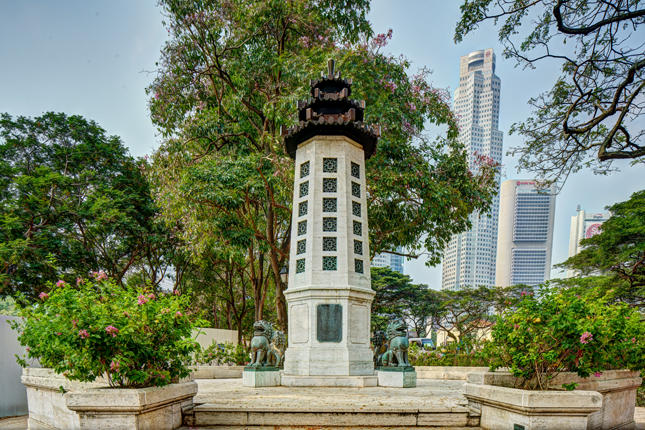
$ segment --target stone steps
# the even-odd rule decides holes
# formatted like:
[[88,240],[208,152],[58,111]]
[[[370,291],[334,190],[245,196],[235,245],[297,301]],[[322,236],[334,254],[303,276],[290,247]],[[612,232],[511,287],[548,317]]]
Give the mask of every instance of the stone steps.
[[464,406],[440,406],[422,409],[416,408],[378,407],[346,407],[324,408],[317,407],[305,408],[273,407],[234,407],[207,403],[195,406],[191,411],[186,411],[184,418],[185,425],[202,429],[259,429],[294,428],[302,429],[308,427],[323,428],[327,430],[365,427],[372,429],[382,428],[390,430],[412,428],[418,429],[457,428],[472,429],[479,426],[479,417]]

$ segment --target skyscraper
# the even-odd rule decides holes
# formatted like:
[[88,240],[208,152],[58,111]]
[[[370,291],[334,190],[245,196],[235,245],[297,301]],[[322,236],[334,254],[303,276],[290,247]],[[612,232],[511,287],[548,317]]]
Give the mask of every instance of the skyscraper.
[[[580,240],[591,237],[600,233],[599,227],[606,221],[607,221],[612,214],[608,212],[602,213],[587,213],[578,206],[577,211],[577,215],[571,217],[571,224],[569,250],[568,256],[572,257],[578,254],[583,249],[580,245]],[[576,276],[576,271],[572,270],[567,270],[567,278]]]
[[[469,164],[471,171],[477,172],[477,154],[490,157],[500,164],[502,160],[503,133],[498,130],[499,118],[501,79],[495,74],[496,58],[492,48],[484,50],[476,51],[461,57],[459,85],[454,94],[454,110],[459,117],[460,129],[459,139],[464,145],[469,154]],[[442,289],[457,290],[464,286],[494,286],[497,249],[497,234],[499,198],[495,196],[490,214],[471,213],[472,230],[453,236],[445,252],[442,271]]]
[[[387,253],[380,253],[375,256],[372,261],[371,266],[374,267],[388,267],[392,270],[403,274],[404,257],[403,256]],[[403,253],[403,248],[399,247],[396,251],[400,253]]]
[[495,285],[500,287],[522,284],[533,286],[539,285],[550,278],[552,252],[555,205],[557,186],[553,185],[547,189],[538,191],[536,180],[507,180],[502,183],[500,194],[499,227],[496,278]]

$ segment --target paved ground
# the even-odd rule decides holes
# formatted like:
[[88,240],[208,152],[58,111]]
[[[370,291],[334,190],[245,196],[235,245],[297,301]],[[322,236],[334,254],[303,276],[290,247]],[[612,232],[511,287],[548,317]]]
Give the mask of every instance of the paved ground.
[[[0,418],[0,430],[27,430],[27,416],[18,417]],[[211,399],[219,394],[219,390],[213,388],[210,380],[198,380],[200,387],[200,393],[197,398],[207,397]],[[635,412],[636,430],[645,430],[645,407],[638,407]],[[452,398],[450,391],[454,391],[455,385],[447,384],[443,387],[433,387],[432,389],[441,397],[445,397],[446,400]],[[353,398],[359,400],[361,399],[360,394],[355,397],[349,393],[345,393],[345,399]],[[254,393],[255,398],[264,402],[268,402],[264,397]],[[278,397],[285,399],[280,401],[288,401],[289,397],[285,392]],[[235,394],[236,390],[241,390],[237,388],[233,384],[228,392]],[[317,399],[314,398],[315,403],[333,401],[331,400]],[[457,383],[458,386],[460,381],[443,381],[447,383]],[[274,395],[270,400],[274,402],[279,398]],[[277,427],[271,427],[271,430],[282,430]],[[419,402],[420,398],[415,398],[415,402]],[[426,385],[420,383],[423,380],[419,380],[419,385]],[[409,391],[420,389],[415,389],[408,389]],[[294,428],[282,428],[287,429],[291,430]],[[329,388],[329,390],[338,390],[334,389]],[[359,430],[357,427],[353,430]],[[345,389],[350,391],[353,389]],[[306,390],[301,388],[300,390]],[[446,393],[447,395],[441,394]],[[374,428],[369,429],[374,430]]]
[[435,380],[418,379],[416,388],[389,388],[381,387],[359,388],[324,387],[278,387],[250,388],[242,387],[242,379],[196,380],[199,387],[195,403],[209,403],[214,405],[244,408],[249,406],[270,408],[275,407],[294,409],[330,408],[380,408],[384,407],[397,408],[415,407],[419,409],[426,408],[457,406],[465,406],[467,402],[460,392],[465,381]]
[[26,430],[28,427],[27,416],[19,416],[17,417],[0,418],[0,430]]

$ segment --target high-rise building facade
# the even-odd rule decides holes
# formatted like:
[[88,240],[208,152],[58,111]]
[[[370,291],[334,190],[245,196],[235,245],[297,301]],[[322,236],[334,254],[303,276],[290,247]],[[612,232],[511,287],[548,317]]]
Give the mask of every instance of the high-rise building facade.
[[[371,266],[374,267],[388,267],[392,270],[403,274],[404,257],[399,255],[388,253],[380,253],[375,256],[372,261]],[[400,248],[397,248],[396,252],[402,253],[404,249]]]
[[[459,140],[463,143],[469,155],[469,166],[471,171],[476,172],[478,168],[477,155],[487,156],[501,164],[502,158],[503,133],[498,130],[499,120],[501,80],[495,73],[496,58],[492,48],[473,52],[461,58],[459,85],[455,92],[453,109],[459,118],[460,130]],[[453,236],[446,250],[442,268],[442,289],[457,290],[465,286],[493,286],[495,282],[495,273],[497,249],[497,234],[499,198],[495,196],[490,214],[471,213],[472,230]]]
[[[591,237],[600,233],[599,227],[612,216],[610,212],[598,213],[587,213],[578,206],[577,211],[577,215],[571,217],[571,223],[569,247],[568,257],[572,257],[578,254],[583,249],[580,245],[580,240]],[[568,278],[576,276],[576,271],[572,270],[567,270],[567,276]]]
[[499,227],[497,246],[497,264],[495,285],[501,287],[522,284],[533,286],[539,285],[550,278],[556,196],[557,188],[555,184],[543,191],[536,188],[539,184],[534,180],[507,180],[502,183],[500,194]]

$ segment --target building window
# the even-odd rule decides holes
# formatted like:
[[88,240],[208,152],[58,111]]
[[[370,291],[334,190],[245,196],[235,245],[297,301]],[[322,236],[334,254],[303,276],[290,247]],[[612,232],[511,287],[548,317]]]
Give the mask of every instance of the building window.
[[352,211],[354,216],[361,217],[361,204],[356,202],[352,202]]
[[335,256],[323,256],[323,271],[336,271],[337,269],[337,257]]
[[300,203],[299,204],[298,216],[301,217],[307,215],[308,209],[308,201],[304,201]]
[[338,163],[336,158],[324,158],[323,161],[323,172],[328,173],[337,173],[337,167]]
[[360,184],[353,182],[352,183],[352,195],[357,198],[360,198],[361,196],[360,188]]
[[333,217],[334,218],[328,217],[330,218],[323,218],[323,231],[326,232],[336,232],[337,230],[337,218]]
[[298,236],[306,234],[307,230],[307,222],[305,219],[304,221],[300,221],[298,224]]
[[296,273],[303,273],[305,270],[305,259],[298,259],[296,263]]
[[362,274],[364,273],[363,264],[363,260],[355,259],[355,272],[358,273]]
[[323,212],[336,212],[337,210],[337,199],[335,198],[323,198]]
[[361,222],[355,221],[353,221],[353,231],[355,235],[362,236],[362,226]]
[[363,245],[362,241],[354,240],[354,252],[359,255],[363,255]]
[[306,239],[304,239],[297,242],[297,255],[302,254],[306,252]]
[[308,185],[308,181],[304,181],[306,182],[301,183],[299,189],[299,197],[301,198],[308,195],[308,191],[309,189]]
[[303,178],[309,175],[310,166],[310,162],[308,161],[306,162],[301,164],[300,169],[300,178]]
[[323,251],[337,251],[337,238],[335,237],[323,237]]
[[351,175],[356,178],[359,178],[360,180],[360,167],[358,164],[351,162]]
[[323,192],[328,193],[333,193],[337,192],[337,179],[335,178],[323,178]]

